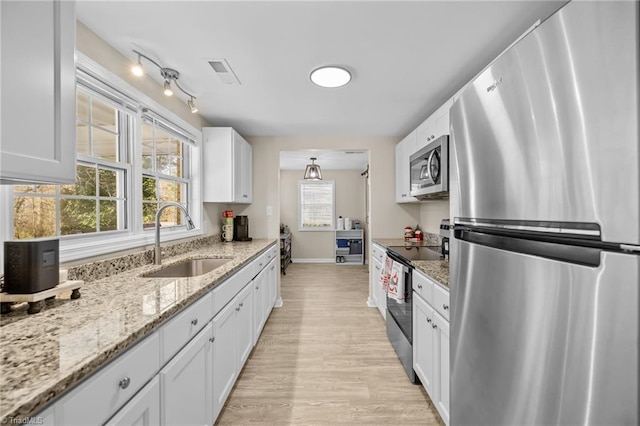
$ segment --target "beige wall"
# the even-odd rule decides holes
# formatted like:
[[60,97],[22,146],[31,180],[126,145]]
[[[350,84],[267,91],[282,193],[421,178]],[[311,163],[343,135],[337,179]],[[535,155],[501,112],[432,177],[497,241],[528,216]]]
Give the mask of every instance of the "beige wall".
[[[253,181],[253,203],[235,212],[250,216],[251,236],[261,238],[275,238],[279,235],[280,213],[280,182],[279,155],[280,151],[289,151],[313,149],[346,150],[368,150],[370,163],[370,184],[371,188],[370,205],[371,215],[367,239],[402,237],[404,225],[418,223],[420,219],[420,205],[401,205],[395,203],[395,146],[399,139],[394,137],[304,136],[273,137],[247,137],[253,148],[254,168]],[[273,214],[267,217],[266,210],[269,205],[273,210]]]
[[[292,255],[293,259],[322,260],[334,261],[335,256],[335,235],[333,231],[299,231],[297,223],[298,217],[298,181],[302,179],[305,170],[280,170],[280,215],[281,223],[288,225],[292,234]],[[360,220],[361,224],[364,224],[365,210],[365,178],[360,175],[361,171],[351,170],[323,170],[323,180],[335,180],[335,197],[336,215]],[[363,227],[366,236],[368,234],[365,223]]]
[[440,222],[442,219],[449,218],[450,214],[449,212],[450,206],[449,200],[440,200],[438,201],[432,201],[422,202],[420,205],[420,224],[423,232],[428,232],[438,234]]

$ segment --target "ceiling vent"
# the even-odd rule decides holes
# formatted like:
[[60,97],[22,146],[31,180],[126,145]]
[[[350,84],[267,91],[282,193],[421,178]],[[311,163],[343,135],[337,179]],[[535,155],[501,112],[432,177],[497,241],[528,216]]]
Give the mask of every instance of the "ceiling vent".
[[238,78],[226,60],[227,59],[214,59],[207,61],[224,84],[241,84]]

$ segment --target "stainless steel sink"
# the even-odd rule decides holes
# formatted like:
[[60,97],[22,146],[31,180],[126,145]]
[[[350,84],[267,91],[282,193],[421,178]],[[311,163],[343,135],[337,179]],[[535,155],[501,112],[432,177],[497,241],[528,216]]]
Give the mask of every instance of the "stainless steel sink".
[[163,269],[141,275],[144,277],[156,278],[167,277],[193,277],[205,274],[216,269],[232,260],[231,258],[203,258],[199,259],[192,259],[171,265]]

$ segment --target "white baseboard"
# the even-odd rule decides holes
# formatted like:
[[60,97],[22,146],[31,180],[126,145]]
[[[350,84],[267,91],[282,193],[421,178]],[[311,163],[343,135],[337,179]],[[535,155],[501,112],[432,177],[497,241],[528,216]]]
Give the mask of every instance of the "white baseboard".
[[292,263],[335,263],[335,258],[292,258]]
[[366,302],[368,307],[373,308],[377,308],[377,306],[373,299],[369,297]]
[[274,305],[274,308],[281,308],[283,305],[283,300],[280,296],[276,301]]

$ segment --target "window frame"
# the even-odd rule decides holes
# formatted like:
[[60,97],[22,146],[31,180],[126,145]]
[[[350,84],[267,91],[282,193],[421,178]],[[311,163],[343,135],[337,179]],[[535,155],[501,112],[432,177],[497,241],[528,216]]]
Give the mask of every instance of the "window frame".
[[[125,250],[137,249],[155,243],[155,233],[143,229],[142,218],[142,163],[138,160],[141,153],[141,129],[143,113],[154,112],[188,136],[191,146],[189,150],[190,161],[185,170],[191,181],[187,201],[190,215],[196,228],[188,232],[185,225],[166,228],[161,233],[161,242],[195,237],[203,235],[203,216],[201,167],[202,155],[202,132],[154,100],[80,52],[76,52],[76,67],[78,76],[87,75],[94,79],[98,87],[102,87],[105,93],[116,92],[126,97],[127,109],[132,115],[133,124],[130,128],[132,141],[126,152],[130,176],[125,185],[127,204],[126,212],[128,229],[86,234],[80,234],[52,237],[60,239],[60,263],[86,259],[110,254]],[[0,188],[0,204],[4,211],[10,212],[0,222],[0,238],[5,241],[13,237],[13,187],[8,185]],[[0,270],[3,270],[3,247],[0,247]],[[75,163],[82,161],[83,157],[78,155]],[[135,104],[135,111],[130,107]]]
[[[334,232],[335,228],[336,218],[335,220],[336,203],[335,180],[322,180],[318,181],[304,180],[298,180],[297,185],[298,197],[297,201],[298,231],[303,232]],[[330,183],[332,192],[331,211],[331,222],[330,226],[316,227],[303,226],[302,221],[302,191],[303,185],[325,185]]]

